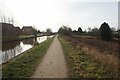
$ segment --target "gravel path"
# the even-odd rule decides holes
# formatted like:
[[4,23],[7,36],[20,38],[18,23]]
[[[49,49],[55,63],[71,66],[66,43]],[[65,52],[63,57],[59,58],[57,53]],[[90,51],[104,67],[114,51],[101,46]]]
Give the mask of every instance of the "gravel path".
[[56,36],[53,41],[53,42],[45,55],[42,61],[37,68],[33,76],[31,77],[34,78],[67,78],[68,77],[67,72],[68,71],[67,68],[64,56],[61,45],[57,37],[58,36]]

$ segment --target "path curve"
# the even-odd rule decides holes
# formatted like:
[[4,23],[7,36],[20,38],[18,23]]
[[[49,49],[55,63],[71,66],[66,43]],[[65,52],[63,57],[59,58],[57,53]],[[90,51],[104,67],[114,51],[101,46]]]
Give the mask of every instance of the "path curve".
[[34,78],[67,78],[68,77],[67,72],[68,71],[67,68],[63,52],[61,45],[58,39],[58,35],[54,38],[53,42],[49,48],[42,61],[38,67],[37,68],[33,76],[31,77]]

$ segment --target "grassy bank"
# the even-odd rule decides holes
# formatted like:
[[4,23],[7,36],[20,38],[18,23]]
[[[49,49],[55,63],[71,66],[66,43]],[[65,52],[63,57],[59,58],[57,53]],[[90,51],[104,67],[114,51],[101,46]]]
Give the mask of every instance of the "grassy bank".
[[34,37],[34,35],[20,35],[19,38],[22,39],[27,38]]
[[35,36],[33,35],[21,35],[19,36],[3,36],[2,38],[2,42],[6,42],[13,41],[21,40],[29,38],[33,38]]
[[23,54],[12,59],[7,63],[2,65],[2,77],[5,78],[28,78],[32,76],[37,66],[41,61],[44,55],[49,47],[53,40],[53,38],[51,38],[43,42],[38,45],[37,45],[25,52]]
[[59,37],[60,43],[61,41],[62,46],[65,56],[66,60],[69,70],[68,74],[69,72],[69,77],[76,78],[115,78],[117,77],[116,74],[113,74],[112,71],[105,69],[103,65],[102,64],[98,62],[90,56],[85,54],[85,52],[84,52],[78,48],[70,44],[72,43],[69,41],[64,40],[63,38]]

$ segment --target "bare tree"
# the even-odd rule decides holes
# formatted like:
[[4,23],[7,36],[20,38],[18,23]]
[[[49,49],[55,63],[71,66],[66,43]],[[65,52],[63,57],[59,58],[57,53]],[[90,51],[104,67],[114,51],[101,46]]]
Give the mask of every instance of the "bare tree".
[[1,16],[1,21],[3,24],[3,16]]
[[6,16],[3,16],[3,23],[6,23]]
[[0,22],[2,22],[2,18],[0,14]]
[[5,23],[14,24],[14,18],[12,17],[6,17],[5,15],[1,16],[3,15],[0,16],[0,21],[1,23]]
[[8,22],[7,21],[7,20],[6,16],[1,16],[0,19],[1,17],[1,22],[4,23]]
[[47,28],[46,31],[47,33],[51,33],[53,31],[49,28]]
[[14,19],[12,17],[11,22],[11,24],[15,25],[14,24]]
[[89,26],[88,28],[88,32],[91,32],[91,28]]
[[11,21],[10,17],[8,17],[8,18],[8,22],[10,25]]

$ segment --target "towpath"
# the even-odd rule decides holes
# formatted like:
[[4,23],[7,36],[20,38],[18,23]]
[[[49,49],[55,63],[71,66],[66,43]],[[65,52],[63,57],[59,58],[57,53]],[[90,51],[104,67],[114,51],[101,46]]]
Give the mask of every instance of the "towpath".
[[53,41],[51,45],[48,50],[43,59],[37,68],[33,76],[31,77],[34,78],[67,78],[68,77],[67,72],[68,71],[67,68],[63,52],[61,45],[58,39],[58,36],[56,36]]

